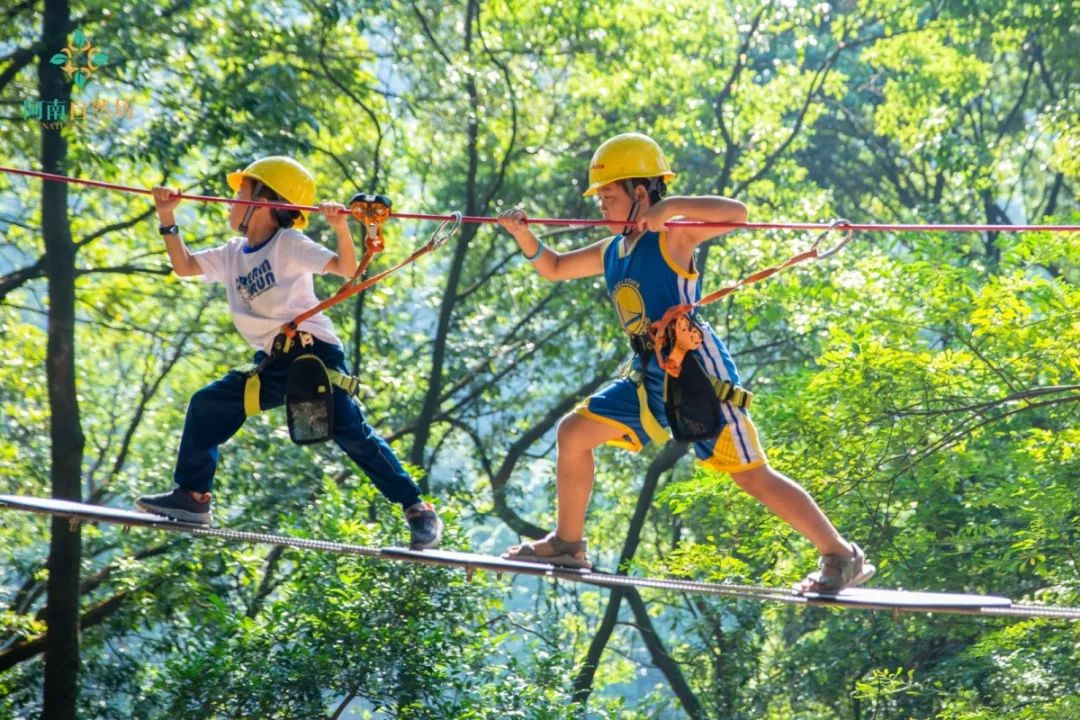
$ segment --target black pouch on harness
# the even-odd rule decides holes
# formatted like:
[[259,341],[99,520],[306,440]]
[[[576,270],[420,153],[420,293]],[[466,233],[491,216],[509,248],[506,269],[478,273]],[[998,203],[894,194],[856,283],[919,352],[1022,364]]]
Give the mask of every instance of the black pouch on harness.
[[313,444],[327,440],[333,435],[333,388],[326,367],[315,354],[305,354],[297,357],[290,366],[286,387],[285,400],[289,433],[293,442],[300,445]]
[[723,426],[720,403],[712,381],[703,368],[696,352],[688,352],[683,361],[681,373],[676,378],[665,372],[664,400],[665,414],[674,439],[683,442],[693,442],[716,438]]

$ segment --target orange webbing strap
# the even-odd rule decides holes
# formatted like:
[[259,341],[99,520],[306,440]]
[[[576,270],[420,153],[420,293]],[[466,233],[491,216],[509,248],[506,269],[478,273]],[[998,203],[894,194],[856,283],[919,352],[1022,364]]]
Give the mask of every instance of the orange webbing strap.
[[[658,364],[667,372],[673,376],[678,377],[683,356],[688,348],[683,348],[681,353],[672,352],[666,362],[662,354],[668,335],[668,327],[675,319],[688,314],[701,307],[719,300],[741,288],[765,279],[794,265],[813,259],[823,259],[836,253],[852,240],[853,232],[850,222],[844,219],[837,219],[830,224],[829,228],[819,234],[809,250],[791,257],[782,264],[763,269],[748,276],[736,283],[722,288],[707,295],[695,303],[678,305],[668,309],[661,319],[651,324],[649,332],[653,342]],[[846,235],[836,246],[824,251],[819,251],[818,246],[828,233],[837,229],[846,231]]]
[[299,323],[355,294],[352,289],[367,270],[375,255],[386,248],[382,232],[382,224],[389,218],[391,202],[385,196],[370,194],[357,194],[351,200],[349,206],[350,213],[364,227],[365,237],[365,252],[352,276],[339,289],[335,295],[296,317],[282,328],[282,332],[289,338],[295,337]]
[[382,234],[382,223],[390,216],[389,201],[381,196],[357,195],[350,204],[350,209],[354,216],[364,224],[366,250],[353,276],[343,284],[335,294],[294,318],[280,329],[288,338],[295,337],[301,322],[367,289],[393,273],[439,247],[460,228],[462,217],[460,212],[453,213],[451,220],[442,221],[426,243],[397,264],[365,280],[360,281],[375,255],[384,249]]

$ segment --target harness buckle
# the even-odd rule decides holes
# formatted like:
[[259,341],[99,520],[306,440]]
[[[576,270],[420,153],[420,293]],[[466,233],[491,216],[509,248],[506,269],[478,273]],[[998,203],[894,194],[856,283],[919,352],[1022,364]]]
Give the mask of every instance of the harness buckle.
[[750,407],[754,394],[744,388],[727,381],[714,380],[714,384],[716,391],[716,395],[721,402],[727,402],[739,408],[747,409]]
[[652,338],[646,333],[629,335],[629,343],[633,351],[637,355],[643,355],[652,351],[655,347]]

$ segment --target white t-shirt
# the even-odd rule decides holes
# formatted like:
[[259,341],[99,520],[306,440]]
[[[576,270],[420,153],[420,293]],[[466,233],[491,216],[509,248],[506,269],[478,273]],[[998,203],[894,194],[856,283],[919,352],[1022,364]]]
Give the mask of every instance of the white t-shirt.
[[[234,237],[224,245],[192,254],[209,282],[220,282],[225,285],[228,302],[236,328],[253,348],[269,351],[273,340],[284,324],[318,304],[313,285],[313,273],[323,274],[325,266],[336,255],[333,251],[316,243],[295,229],[280,229],[270,240],[253,250],[243,237]],[[300,323],[299,328],[326,342],[341,346],[330,319],[321,312]]]

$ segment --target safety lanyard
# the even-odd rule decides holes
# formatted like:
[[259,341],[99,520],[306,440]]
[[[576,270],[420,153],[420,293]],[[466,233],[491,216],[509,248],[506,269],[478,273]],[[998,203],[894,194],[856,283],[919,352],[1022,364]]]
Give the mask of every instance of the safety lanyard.
[[[658,364],[668,373],[677,377],[681,369],[681,364],[684,353],[672,353],[666,361],[663,354],[668,335],[668,326],[680,317],[687,315],[697,309],[717,301],[743,287],[765,279],[779,272],[795,265],[809,260],[826,258],[834,254],[851,241],[854,230],[851,223],[844,219],[837,219],[831,223],[827,229],[820,233],[808,250],[793,256],[783,263],[756,272],[731,285],[722,288],[707,295],[694,303],[676,305],[668,309],[658,321],[652,323],[649,330]],[[817,248],[825,236],[834,230],[846,230],[846,236],[832,248],[822,251]]]
[[296,335],[300,323],[329,308],[362,292],[398,270],[439,247],[460,228],[462,217],[461,212],[455,212],[435,229],[428,241],[400,262],[366,279],[361,279],[375,256],[385,248],[382,230],[383,223],[390,217],[390,200],[384,196],[360,193],[354,196],[349,205],[350,212],[365,228],[365,251],[353,276],[344,283],[335,294],[294,318],[280,329],[289,339]]

